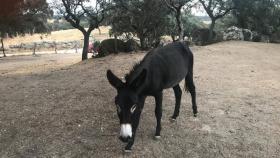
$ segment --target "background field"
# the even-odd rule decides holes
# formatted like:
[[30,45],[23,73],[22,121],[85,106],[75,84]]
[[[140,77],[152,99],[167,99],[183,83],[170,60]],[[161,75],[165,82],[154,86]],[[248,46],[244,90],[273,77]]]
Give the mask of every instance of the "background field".
[[169,90],[164,91],[162,129],[162,139],[158,141],[152,140],[155,129],[154,102],[153,98],[147,98],[132,154],[127,155],[122,152],[124,145],[118,140],[119,126],[113,99],[116,92],[109,84],[105,76],[106,69],[112,69],[119,77],[127,73],[132,65],[143,57],[145,53],[111,55],[104,58],[88,60],[80,63],[80,54],[51,54],[34,57],[30,56],[15,56],[0,59],[0,156],[5,157],[207,157],[211,158],[224,157],[230,158],[239,157],[254,157],[263,158],[280,157],[280,93],[280,53],[279,55],[280,45],[272,44],[245,42],[225,42],[202,47],[191,47],[195,57],[194,74],[197,92],[199,114],[197,118],[192,117],[190,94],[183,93],[181,113],[176,123],[170,123],[169,118],[173,112],[175,101],[173,91]]
[[[70,30],[66,30],[54,31],[50,33],[52,34],[36,34],[32,35],[20,36],[12,38],[4,39],[5,44],[5,48],[6,47],[10,45],[17,45],[21,43],[29,43],[41,41],[58,41],[56,42],[62,41],[66,41],[83,40],[83,36],[81,32],[79,30],[75,29],[68,29]],[[101,26],[100,29],[100,35],[98,29],[93,30],[91,35],[97,40],[102,40],[110,37],[109,36],[108,31],[109,33],[109,27],[105,27]]]

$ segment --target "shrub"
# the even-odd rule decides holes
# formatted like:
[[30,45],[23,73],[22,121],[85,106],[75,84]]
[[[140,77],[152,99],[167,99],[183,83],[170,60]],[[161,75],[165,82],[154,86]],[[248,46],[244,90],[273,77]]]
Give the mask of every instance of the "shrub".
[[126,52],[136,51],[140,49],[140,47],[138,43],[134,40],[132,39],[130,39],[125,43],[126,47]]
[[280,27],[279,30],[273,33],[270,39],[271,42],[274,43],[280,43]]
[[215,40],[216,38],[216,33],[214,30],[213,34],[213,38],[214,39],[210,40],[209,39],[210,30],[207,28],[203,28],[201,29],[195,29],[192,33],[192,41],[197,45],[205,45],[213,43],[217,40]]
[[123,40],[115,39],[107,39],[103,40],[99,45],[98,50],[98,57],[103,57],[112,53],[125,52],[126,50],[126,46],[125,42],[121,41]]
[[253,34],[252,41],[255,42],[260,42],[261,40],[261,35],[258,33],[254,31],[252,32]]
[[100,41],[95,41],[93,42],[94,48],[96,50],[93,50],[98,52],[98,49],[101,43]]
[[243,32],[244,40],[245,41],[252,41],[253,33],[248,29],[243,29],[242,32]]

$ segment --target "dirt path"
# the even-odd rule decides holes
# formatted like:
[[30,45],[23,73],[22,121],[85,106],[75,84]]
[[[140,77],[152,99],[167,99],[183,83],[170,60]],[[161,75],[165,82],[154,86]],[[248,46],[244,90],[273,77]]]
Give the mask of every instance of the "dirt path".
[[[240,42],[226,42],[208,46],[192,48],[195,56],[195,68],[194,72],[197,91],[199,114],[198,118],[192,117],[189,93],[183,93],[181,113],[176,122],[172,124],[169,120],[174,108],[174,95],[172,90],[165,90],[163,99],[162,139],[158,141],[152,140],[155,129],[154,104],[153,98],[147,98],[132,154],[127,155],[122,152],[124,145],[118,140],[119,128],[115,107],[112,102],[116,92],[109,84],[105,76],[106,70],[109,68],[122,77],[135,62],[141,59],[144,53],[112,55],[104,58],[77,63],[80,58],[76,57],[71,57],[58,63],[48,65],[40,64],[44,59],[34,61],[28,58],[20,60],[8,58],[0,60],[0,157],[151,157],[254,157],[280,157],[280,49],[280,45]],[[50,55],[44,63],[61,58]]]
[[52,70],[56,70],[79,62],[81,59],[81,54],[77,53],[61,53],[57,54],[39,54],[35,56],[30,55],[14,56],[10,56],[6,58],[0,58],[0,74],[5,76],[15,74],[20,74],[24,75],[32,73],[42,73],[47,72]]

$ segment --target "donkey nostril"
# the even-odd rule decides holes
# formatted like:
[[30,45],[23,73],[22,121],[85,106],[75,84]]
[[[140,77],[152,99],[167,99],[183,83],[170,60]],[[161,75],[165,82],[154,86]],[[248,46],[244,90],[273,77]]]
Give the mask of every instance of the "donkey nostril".
[[124,137],[120,136],[119,139],[123,142],[129,142],[127,141],[131,138],[127,137]]

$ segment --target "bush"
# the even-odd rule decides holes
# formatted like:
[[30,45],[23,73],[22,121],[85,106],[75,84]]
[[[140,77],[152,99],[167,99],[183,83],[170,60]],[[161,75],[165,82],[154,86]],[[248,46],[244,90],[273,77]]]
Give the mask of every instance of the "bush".
[[[100,57],[104,57],[110,54],[114,53],[123,52],[127,52],[136,51],[140,49],[140,47],[138,43],[135,40],[131,39],[126,42],[123,41],[118,39],[108,39],[104,40],[100,43],[99,41],[95,41],[94,44],[94,49],[95,47],[98,51],[98,55],[93,57],[97,58]],[[116,43],[116,47],[115,45]]]
[[213,38],[214,39],[210,40],[209,39],[210,30],[207,28],[203,28],[201,29],[195,29],[192,33],[192,41],[197,45],[205,45],[210,44],[215,42],[217,38],[216,37],[216,33],[214,30],[213,34]]
[[253,33],[248,29],[244,29],[243,28],[242,33],[243,31],[244,41],[252,41],[253,35]]
[[[94,43],[93,44],[95,49],[99,48],[99,47],[101,43],[100,41],[94,41]],[[95,51],[97,51],[96,49]]]
[[271,36],[270,41],[273,43],[280,43],[280,28],[278,31],[274,32]]
[[223,41],[223,32],[222,31],[218,31],[217,30],[216,35],[213,40],[212,43],[221,42]]
[[105,39],[107,40],[103,40],[100,44],[98,49],[99,51],[98,50],[98,55],[99,57],[103,57],[112,53],[118,53],[119,51],[122,52],[126,51],[125,41],[124,43],[122,40],[116,39]]
[[[184,14],[182,20],[184,28],[184,38],[185,36],[189,37],[191,36],[193,31],[199,29],[205,28],[207,27],[200,19],[193,15],[189,14]],[[173,29],[172,27],[171,29]]]
[[140,46],[139,45],[135,40],[131,39],[130,39],[125,43],[126,47],[126,52],[128,52],[140,50]]
[[252,37],[253,35],[252,40],[254,42],[260,42],[261,40],[261,35],[258,33],[254,31],[251,33],[253,33]]
[[215,31],[223,31],[227,29],[232,26],[236,26],[237,25],[237,21],[235,17],[233,15],[229,14],[228,14],[222,18],[217,20],[215,27]]
[[244,36],[243,31],[242,29],[235,26],[232,26],[228,28],[224,31],[224,35],[223,39],[226,40],[244,40]]

